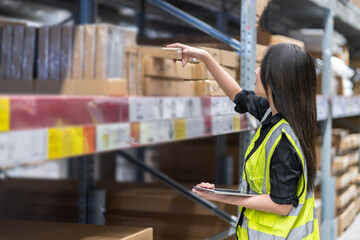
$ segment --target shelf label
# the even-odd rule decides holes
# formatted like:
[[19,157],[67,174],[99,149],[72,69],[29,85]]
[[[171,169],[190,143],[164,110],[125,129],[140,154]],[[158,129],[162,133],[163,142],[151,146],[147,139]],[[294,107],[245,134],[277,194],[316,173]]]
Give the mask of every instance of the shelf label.
[[48,133],[48,158],[50,159],[54,159],[63,157],[63,129],[55,128],[49,128]]
[[131,137],[130,136],[130,124],[128,123],[118,123],[114,124],[96,125],[96,147],[97,151],[102,151],[116,149],[124,148],[130,146]]
[[233,131],[240,131],[241,129],[240,119],[240,115],[233,115]]
[[201,117],[199,118],[192,118],[186,119],[186,136],[187,138],[191,138],[203,136],[205,135],[205,119]]
[[174,139],[176,140],[185,139],[186,137],[186,120],[184,119],[175,119],[174,122]]
[[153,143],[154,141],[154,137],[153,124],[152,126],[151,122],[141,122],[140,125],[140,143],[142,144],[146,144]]
[[85,126],[83,129],[84,140],[83,149],[84,154],[93,153],[95,152],[95,126]]
[[10,100],[7,98],[0,98],[0,132],[3,131],[9,131],[10,127]]
[[63,151],[62,155],[68,157],[66,156],[82,155],[84,152],[84,137],[83,128],[81,127],[70,127],[63,129],[63,140],[62,138],[63,144]]

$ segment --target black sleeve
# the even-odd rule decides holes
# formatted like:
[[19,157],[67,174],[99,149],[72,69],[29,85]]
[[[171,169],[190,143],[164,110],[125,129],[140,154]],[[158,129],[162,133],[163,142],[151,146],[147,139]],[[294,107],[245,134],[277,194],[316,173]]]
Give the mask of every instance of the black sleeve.
[[249,91],[243,90],[236,95],[234,99],[234,102],[236,105],[234,110],[240,113],[244,113],[248,112],[260,121],[264,115],[266,111],[270,106],[268,100],[265,98],[257,96],[253,91]]
[[298,181],[302,171],[301,161],[296,151],[284,133],[272,157],[270,165],[270,197],[275,203],[282,204],[298,204],[297,191],[297,187]]

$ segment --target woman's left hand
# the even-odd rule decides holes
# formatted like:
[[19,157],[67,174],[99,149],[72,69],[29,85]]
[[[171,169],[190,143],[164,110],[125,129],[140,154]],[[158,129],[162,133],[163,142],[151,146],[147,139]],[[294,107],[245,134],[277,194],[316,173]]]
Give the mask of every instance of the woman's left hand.
[[[206,191],[202,191],[194,188],[191,190],[199,196],[209,200],[218,200],[218,196],[220,195],[217,195],[214,193]],[[215,187],[215,185],[213,184],[203,182],[195,186],[209,189],[214,189]]]

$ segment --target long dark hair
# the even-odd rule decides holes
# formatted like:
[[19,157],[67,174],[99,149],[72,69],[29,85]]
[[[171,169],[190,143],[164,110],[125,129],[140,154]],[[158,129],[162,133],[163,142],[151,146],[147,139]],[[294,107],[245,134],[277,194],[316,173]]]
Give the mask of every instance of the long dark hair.
[[298,46],[293,44],[277,44],[270,47],[264,57],[261,63],[261,80],[267,93],[270,85],[272,98],[277,111],[281,113],[289,123],[300,143],[307,166],[308,180],[307,190],[313,190],[316,173],[316,159],[314,141],[317,122],[316,91],[316,77],[315,66],[311,56]]

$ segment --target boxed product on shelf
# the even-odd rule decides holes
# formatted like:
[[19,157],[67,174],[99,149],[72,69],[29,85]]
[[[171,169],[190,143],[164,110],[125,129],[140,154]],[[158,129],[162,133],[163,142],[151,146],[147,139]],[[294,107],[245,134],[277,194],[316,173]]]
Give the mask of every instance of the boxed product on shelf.
[[74,222],[78,222],[78,215],[79,211],[78,204],[79,195],[77,182],[72,180],[60,180],[26,179],[20,178],[18,179],[4,179],[0,181],[0,218],[13,219],[20,219],[46,221]]
[[145,77],[145,95],[148,96],[196,96],[196,88],[195,83],[198,81],[186,81],[177,79],[173,80],[157,78],[149,77]]
[[[292,30],[289,32],[289,36],[304,42],[305,46],[305,49],[310,52],[321,52],[322,50],[323,39],[324,31],[323,29],[298,29],[296,30]],[[347,41],[345,37],[341,34],[335,31],[334,31],[333,35],[332,48],[332,52],[335,53],[341,51],[342,46],[346,45]]]
[[338,227],[338,236],[340,236],[351,224],[357,215],[358,205],[357,201],[354,201],[337,217],[338,219],[337,223]]
[[271,35],[269,43],[269,45],[273,45],[281,43],[289,43],[297,45],[301,47],[301,48],[305,48],[305,46],[304,42],[296,39],[280,35]]
[[352,166],[354,167],[350,167],[348,171],[343,174],[339,176],[337,176],[335,184],[337,190],[340,190],[348,187],[351,183],[355,182],[359,171],[359,168],[356,166]]
[[66,223],[57,222],[33,221],[11,220],[0,220],[0,231],[3,239],[26,239],[30,240],[41,239],[55,240],[70,239],[87,239],[110,240],[114,239],[123,240],[153,240],[153,233],[152,228],[119,226],[105,226],[84,224]]
[[195,91],[197,96],[226,96],[225,92],[223,90],[215,80],[202,80],[198,81],[195,81]]
[[346,188],[340,195],[337,194],[335,205],[335,207],[337,210],[337,212],[342,212],[342,211],[350,202],[355,201],[358,197],[358,193],[357,188],[355,184],[351,184],[350,187]]
[[33,78],[35,62],[35,53],[36,31],[35,27],[28,27],[21,25],[16,26],[10,25],[0,26],[0,33],[2,33],[0,38],[1,48],[2,49],[0,57],[1,60],[0,65],[0,91],[3,93],[33,93],[34,89],[34,85]]
[[[135,226],[152,227],[154,231],[154,239],[203,239],[211,236],[229,228],[229,224],[215,216],[209,211],[173,190],[168,188],[158,187],[158,184],[146,184],[135,186],[132,183],[130,187],[125,183],[117,183],[118,187],[111,186],[112,190],[107,189],[106,216],[106,225],[122,225]],[[219,207],[233,214],[237,215],[237,207],[221,203],[214,203]],[[186,185],[190,190],[193,185]],[[105,184],[100,186],[107,188]]]
[[332,164],[333,174],[336,174],[341,173],[347,171],[350,166],[358,165],[360,156],[359,151],[359,149],[356,149],[343,156],[334,156]]
[[43,27],[39,28],[38,66],[37,71],[39,76],[35,87],[37,93],[54,93],[84,95],[128,95],[128,83],[125,79],[125,72],[124,68],[126,59],[125,48],[136,47],[135,32],[117,26],[106,24],[90,24],[92,25],[68,26],[59,26]]

